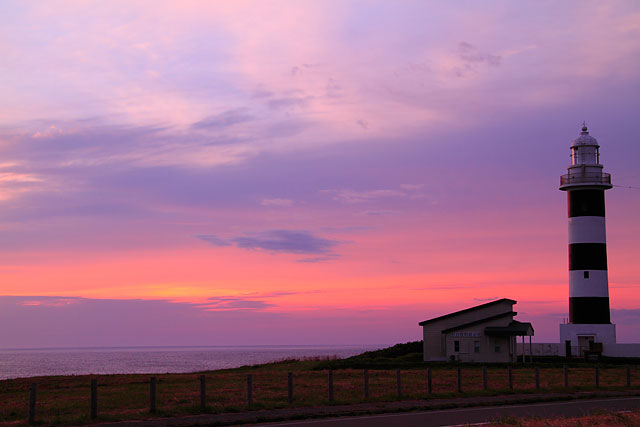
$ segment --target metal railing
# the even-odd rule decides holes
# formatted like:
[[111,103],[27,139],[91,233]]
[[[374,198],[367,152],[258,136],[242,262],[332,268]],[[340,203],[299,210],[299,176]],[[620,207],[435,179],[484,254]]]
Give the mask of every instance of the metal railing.
[[565,185],[583,183],[587,183],[606,184],[611,185],[611,175],[607,173],[583,173],[579,174],[568,174],[560,176],[560,181],[561,185]]

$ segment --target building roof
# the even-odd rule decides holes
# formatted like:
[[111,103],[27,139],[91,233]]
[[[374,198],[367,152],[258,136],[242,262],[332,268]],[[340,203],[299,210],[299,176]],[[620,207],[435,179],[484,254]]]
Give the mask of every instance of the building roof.
[[485,308],[492,305],[495,305],[500,303],[507,302],[513,305],[517,303],[517,301],[505,298],[497,300],[487,303],[469,308],[452,313],[451,313],[431,319],[420,322],[419,325],[422,326],[459,315],[462,314],[471,312]]
[[441,331],[443,333],[447,333],[473,326],[491,321],[505,317],[512,317],[518,314],[516,313],[518,312],[511,311],[499,314],[490,316],[470,322],[452,327]]
[[507,326],[490,326],[486,327],[484,331],[485,335],[492,336],[530,336],[534,335],[534,331],[531,323],[527,322],[520,322],[514,320]]

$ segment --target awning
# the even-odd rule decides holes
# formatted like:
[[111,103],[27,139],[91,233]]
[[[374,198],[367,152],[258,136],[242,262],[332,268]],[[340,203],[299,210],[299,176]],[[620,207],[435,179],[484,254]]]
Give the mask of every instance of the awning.
[[534,336],[534,331],[532,325],[528,322],[520,322],[514,320],[507,326],[493,326],[485,327],[484,332],[485,336]]

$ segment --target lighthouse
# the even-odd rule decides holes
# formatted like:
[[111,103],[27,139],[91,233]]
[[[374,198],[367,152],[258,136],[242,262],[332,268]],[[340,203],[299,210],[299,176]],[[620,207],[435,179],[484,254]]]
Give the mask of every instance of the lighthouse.
[[569,322],[560,325],[561,352],[566,356],[583,356],[585,351],[606,351],[607,345],[616,345],[615,325],[610,322],[605,219],[605,190],[612,188],[610,173],[603,173],[603,166],[600,162],[599,143],[589,133],[585,123],[580,134],[571,144],[571,161],[567,174],[561,176],[559,189],[567,192],[568,206],[568,223],[569,295]]

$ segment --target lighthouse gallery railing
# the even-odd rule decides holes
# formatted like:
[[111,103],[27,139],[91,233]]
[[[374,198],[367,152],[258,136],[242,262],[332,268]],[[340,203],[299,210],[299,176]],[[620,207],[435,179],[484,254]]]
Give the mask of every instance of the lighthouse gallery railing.
[[583,173],[579,174],[570,174],[562,175],[560,179],[561,185],[564,185],[580,183],[590,183],[607,184],[611,184],[611,175],[607,173]]

